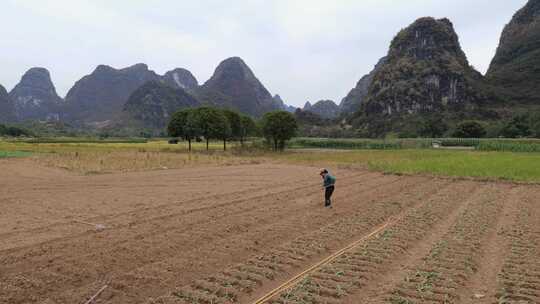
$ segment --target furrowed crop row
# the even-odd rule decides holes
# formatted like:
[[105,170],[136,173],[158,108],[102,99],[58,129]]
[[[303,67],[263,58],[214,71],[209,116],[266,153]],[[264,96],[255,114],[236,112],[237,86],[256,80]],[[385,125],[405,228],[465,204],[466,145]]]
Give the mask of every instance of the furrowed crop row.
[[527,205],[521,207],[517,222],[513,229],[507,233],[506,237],[510,238],[510,251],[499,274],[500,290],[497,296],[497,303],[501,304],[520,303],[540,303],[540,223],[539,212],[533,213],[530,211],[539,208],[533,205],[530,201]]
[[372,227],[382,224],[387,218],[398,213],[401,209],[398,204],[382,203],[361,214],[357,214],[320,229],[314,234],[299,238],[284,245],[267,254],[250,259],[246,263],[235,266],[219,274],[198,281],[173,293],[178,303],[223,303],[234,302],[243,295],[249,294],[265,282],[273,280],[279,275],[301,267],[311,259],[328,251],[324,244],[333,241],[339,241],[354,235],[368,230]]
[[385,273],[385,267],[390,263],[401,256],[409,250],[411,246],[427,234],[431,227],[448,215],[454,203],[449,200],[443,202],[432,199],[420,208],[412,210],[396,223],[379,234],[373,239],[369,239],[360,247],[353,249],[312,273],[291,289],[286,290],[268,302],[276,304],[295,303],[340,303],[344,297],[359,291],[373,279],[377,276]]
[[484,197],[469,204],[453,226],[438,243],[434,245],[429,254],[425,257],[422,265],[410,271],[404,279],[386,300],[391,303],[399,304],[416,303],[459,303],[458,292],[477,269],[479,264],[480,249],[482,240],[496,223],[496,219],[502,207],[501,200],[494,200],[501,193],[493,190]]
[[[186,228],[178,229],[172,221],[161,221],[158,229],[153,229],[152,233],[157,235],[153,236],[154,242],[165,242],[169,239],[183,240],[183,246],[194,249],[203,239],[207,242],[226,237],[213,234],[211,239],[206,229],[211,230],[207,225],[200,226],[209,221],[205,219],[197,221],[187,220],[191,224]],[[228,229],[229,223],[225,221],[219,221],[220,218],[227,218],[231,220],[235,217],[239,217],[237,223],[246,223],[247,227],[251,228],[258,223],[252,217],[254,202],[259,202],[266,197],[258,194],[258,196],[225,203],[216,204],[217,208],[204,208],[208,216],[214,215],[214,229],[217,225],[222,226],[222,231]],[[78,272],[72,273],[66,265],[77,265],[81,256],[75,257],[66,254],[61,261],[56,262],[60,265],[52,271],[46,271],[42,270],[32,275],[32,283],[35,290],[47,289],[50,281],[63,282],[67,285],[76,282],[85,285],[86,281],[79,279],[82,275]],[[116,242],[117,247],[104,247],[101,259],[113,264],[115,259],[120,259],[131,262],[130,269],[142,267],[148,263],[143,256],[139,257],[142,251],[126,251],[119,253],[114,251],[126,244],[128,244],[134,231],[123,231],[124,238]],[[0,288],[0,298],[5,295],[10,298],[23,297],[27,295],[25,286],[12,279],[16,273],[10,274],[6,271],[0,274],[0,287],[4,284],[10,287],[8,292],[4,292],[4,288]],[[155,260],[162,260],[168,258],[177,253],[177,251],[166,250],[150,247],[143,252]],[[375,188],[378,179],[374,178],[372,182],[367,182],[361,187],[357,187],[358,181],[346,183],[341,187],[356,187],[360,190],[369,191],[369,187]],[[5,265],[11,265],[15,263],[8,254],[5,258],[0,255],[0,260]],[[292,222],[275,227],[275,230],[289,231],[288,226],[295,224]],[[268,195],[284,196],[294,192],[290,190],[281,191]],[[95,253],[91,251],[85,256],[89,261]],[[28,271],[18,273],[24,275],[33,271],[28,264]],[[227,204],[236,206],[236,209],[227,209]],[[273,208],[283,208],[278,203]],[[244,206],[243,202],[249,202],[252,204]],[[24,259],[28,260],[29,255],[23,255]],[[242,221],[242,217],[251,221]],[[32,252],[39,253],[41,250]],[[197,212],[202,209],[198,207]],[[118,225],[115,229],[119,229]]]
[[169,296],[158,299],[153,303],[193,303],[212,304],[237,302],[241,298],[246,297],[266,282],[274,280],[281,275],[293,272],[297,269],[305,267],[310,260],[328,252],[326,244],[334,242],[342,242],[348,240],[355,235],[363,234],[387,221],[389,217],[397,215],[404,209],[413,205],[422,193],[407,197],[401,204],[392,202],[383,202],[372,205],[366,209],[351,215],[322,228],[315,232],[301,237],[285,244],[266,254],[250,259],[246,262],[232,267],[218,274],[197,281],[174,292]]

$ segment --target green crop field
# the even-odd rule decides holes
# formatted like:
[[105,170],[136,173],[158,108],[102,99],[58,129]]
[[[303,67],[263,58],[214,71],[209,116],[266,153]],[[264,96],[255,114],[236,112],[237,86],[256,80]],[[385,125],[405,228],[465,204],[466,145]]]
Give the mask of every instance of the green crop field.
[[440,176],[461,177],[470,177],[484,179],[498,179],[515,181],[540,182],[540,153],[521,153],[503,152],[465,151],[425,149],[406,149],[402,150],[386,150],[382,151],[374,150],[338,151],[319,151],[288,153],[275,157],[294,163],[305,163],[322,166],[343,165],[362,167],[371,170],[381,171],[389,173],[410,174],[427,174]]
[[297,149],[313,148],[320,149],[335,149],[358,150],[388,150],[411,149],[424,149],[431,148],[436,145],[443,149],[446,148],[472,148],[483,151],[498,151],[521,152],[540,152],[540,140],[536,139],[465,139],[453,138],[431,139],[389,139],[385,140],[381,139],[334,139],[312,138],[296,138],[290,142],[290,147]]

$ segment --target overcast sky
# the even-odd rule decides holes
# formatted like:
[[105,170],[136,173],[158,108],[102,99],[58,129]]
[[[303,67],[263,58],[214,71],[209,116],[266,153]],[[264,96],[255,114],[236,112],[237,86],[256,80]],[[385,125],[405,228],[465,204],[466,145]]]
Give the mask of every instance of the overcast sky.
[[509,22],[514,12],[526,4],[525,0],[289,0],[20,0],[4,0],[0,14],[0,50],[0,83],[10,90],[28,68],[36,66],[46,67],[51,73],[59,94],[63,97],[78,79],[90,73],[99,63],[121,68],[141,62],[148,64],[151,69],[161,74],[176,67],[188,68],[202,84],[210,77],[218,63],[227,57],[238,56],[242,57],[272,94],[280,94],[287,103],[299,106],[310,100],[331,99],[339,102],[364,74],[368,73],[379,58],[386,54],[390,41],[398,31],[422,16],[449,17],[454,24],[462,45],[472,65],[484,73],[494,55],[503,26]]

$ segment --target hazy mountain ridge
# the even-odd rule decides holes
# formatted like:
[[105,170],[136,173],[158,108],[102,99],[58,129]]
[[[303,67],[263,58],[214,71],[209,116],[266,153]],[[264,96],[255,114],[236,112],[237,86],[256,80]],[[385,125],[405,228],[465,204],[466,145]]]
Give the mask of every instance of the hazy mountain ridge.
[[275,94],[273,98],[274,103],[276,104],[278,108],[284,111],[291,112],[289,113],[294,113],[296,110],[298,108],[290,105],[288,105],[284,102],[279,94]]
[[61,108],[63,105],[63,100],[58,95],[48,70],[40,67],[36,67],[28,70],[22,77],[20,81],[9,93],[10,98],[14,106],[17,120],[21,121],[28,120],[60,120],[61,116]]
[[176,111],[189,107],[196,107],[202,105],[212,105],[217,107],[234,109],[245,114],[256,116],[260,116],[269,111],[276,110],[286,110],[293,111],[283,101],[279,95],[272,97],[268,91],[262,84],[243,60],[237,57],[233,57],[225,60],[217,67],[213,76],[202,86],[194,87],[195,81],[192,82],[191,90],[170,86],[168,81],[162,82],[151,81],[145,84],[135,91],[127,102],[121,119],[127,124],[137,124],[149,129],[164,128],[169,117]]
[[182,68],[176,68],[176,69],[169,71],[162,77],[162,81],[168,85],[174,88],[180,88],[189,91],[195,90],[199,85],[197,80],[189,70]]
[[155,81],[151,81],[138,88],[129,98],[123,110],[130,120],[137,122],[141,127],[156,129],[163,129],[174,112],[186,108],[199,106],[200,102],[182,88],[174,88],[161,82]]
[[117,114],[121,112],[129,96],[138,88],[147,82],[160,80],[160,76],[148,69],[147,64],[137,64],[130,67],[121,69],[117,69],[104,65],[100,65],[90,74],[77,81],[74,86],[70,89],[66,96],[66,116],[69,121],[82,122],[87,122],[106,121],[115,118]]
[[[412,124],[416,118],[437,115],[453,123],[465,119],[496,120],[514,115],[516,108],[525,109],[527,105],[540,105],[540,0],[531,0],[516,13],[501,35],[500,45],[485,78],[470,66],[451,21],[447,19],[420,18],[399,32],[391,42],[387,56],[383,57],[369,74],[362,77],[337,107],[333,101],[320,101],[314,104],[307,102],[303,110],[324,118],[348,117],[359,128],[377,126],[377,135],[386,129],[397,131],[408,119]],[[201,85],[189,70],[179,68],[169,71],[162,76],[149,69],[146,64],[137,64],[120,70],[101,64],[93,72],[77,81],[69,91],[64,101],[58,96],[48,70],[41,68],[31,68],[6,98],[0,91],[0,119],[66,121],[81,127],[112,124],[126,117],[149,127],[162,127],[173,110],[204,104],[233,109],[258,118],[267,112],[275,110],[296,111],[296,107],[288,106],[279,95],[272,96],[248,65],[240,57],[232,57],[221,61],[208,81]]]
[[211,78],[195,91],[195,96],[203,103],[210,104],[215,106],[231,108],[255,117],[260,117],[265,113],[274,110],[279,110],[280,108],[274,101],[272,96],[247,65],[240,57],[232,57],[223,61],[219,64]]
[[180,88],[190,91],[196,89],[198,85],[198,81],[188,70],[181,68],[177,68],[167,72],[162,76],[149,69],[146,64],[140,63],[129,67],[118,69],[105,65],[100,65],[90,74],[85,76],[75,83],[66,96],[66,105],[65,110],[67,120],[81,124],[114,120],[122,112],[129,97],[139,88],[145,84],[152,81],[164,83],[173,88]]
[[11,122],[12,122],[16,120],[15,111],[13,104],[6,89],[1,85],[0,86],[0,123]]
[[333,119],[337,118],[340,114],[340,108],[334,101],[330,100],[321,100],[312,105],[308,103],[306,108],[305,106],[303,110],[305,112],[311,112],[325,119]]

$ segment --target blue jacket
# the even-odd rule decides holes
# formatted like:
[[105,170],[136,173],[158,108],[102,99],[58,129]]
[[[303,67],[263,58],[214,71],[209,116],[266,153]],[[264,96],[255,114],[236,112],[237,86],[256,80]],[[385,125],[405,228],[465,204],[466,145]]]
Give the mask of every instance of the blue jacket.
[[325,175],[323,181],[323,186],[326,188],[332,186],[334,186],[336,181],[336,178],[328,173],[328,174]]

